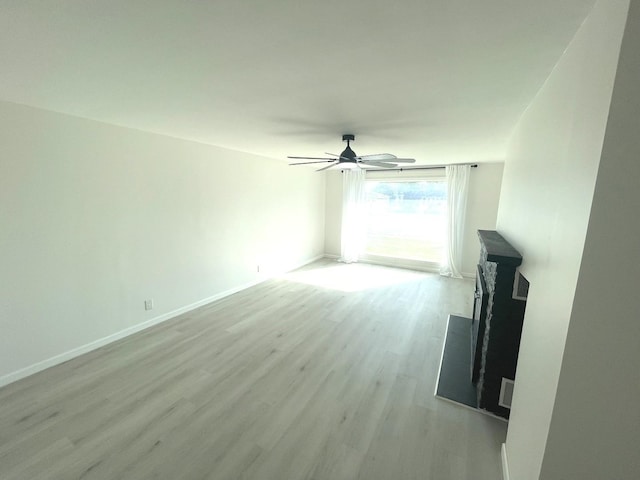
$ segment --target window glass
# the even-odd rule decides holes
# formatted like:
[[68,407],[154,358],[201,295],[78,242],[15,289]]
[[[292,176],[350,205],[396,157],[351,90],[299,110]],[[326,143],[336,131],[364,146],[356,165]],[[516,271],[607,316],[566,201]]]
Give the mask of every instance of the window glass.
[[446,203],[447,199],[446,182],[442,179],[429,178],[424,180],[398,181],[366,180],[367,223],[366,253],[372,255],[441,263],[444,253],[446,234]]

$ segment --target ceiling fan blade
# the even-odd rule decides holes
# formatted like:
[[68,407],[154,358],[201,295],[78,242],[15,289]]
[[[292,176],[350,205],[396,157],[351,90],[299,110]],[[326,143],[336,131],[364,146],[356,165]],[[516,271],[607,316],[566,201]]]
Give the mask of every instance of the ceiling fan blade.
[[328,155],[339,158],[341,157],[340,155],[327,152],[324,153],[327,155]]
[[397,157],[394,155],[387,153],[380,153],[382,154],[377,154],[358,156],[357,159],[362,160],[388,161],[394,161]]
[[339,164],[338,160],[332,163],[332,164],[325,167],[321,168],[315,171],[323,171],[328,169],[334,166]]
[[301,162],[291,163],[288,165],[300,165],[311,164],[326,163],[330,162],[332,163],[338,160],[327,159],[329,160],[316,161],[308,162]]
[[373,166],[385,168],[392,168],[397,167],[397,164],[382,162],[370,160],[366,161],[358,162],[368,166]]
[[416,161],[415,159],[409,158],[397,158],[393,160],[393,162],[400,163],[415,163]]
[[293,159],[301,159],[318,160],[333,161],[333,159],[320,157],[314,157],[294,156],[289,156],[286,158]]

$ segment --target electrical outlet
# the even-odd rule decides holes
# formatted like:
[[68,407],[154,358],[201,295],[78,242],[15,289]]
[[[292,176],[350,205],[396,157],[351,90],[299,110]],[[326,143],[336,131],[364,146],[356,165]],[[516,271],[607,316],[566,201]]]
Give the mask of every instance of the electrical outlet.
[[257,265],[257,273],[260,273],[260,265]]
[[151,299],[147,300],[146,299],[144,303],[145,309],[146,310],[152,310],[153,308],[153,300]]

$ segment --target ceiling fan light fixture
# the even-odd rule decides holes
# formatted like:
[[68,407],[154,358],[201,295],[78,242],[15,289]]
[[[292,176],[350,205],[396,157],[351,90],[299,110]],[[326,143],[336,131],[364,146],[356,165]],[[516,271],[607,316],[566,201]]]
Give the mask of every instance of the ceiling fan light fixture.
[[355,161],[353,163],[347,162],[343,162],[338,165],[335,169],[338,170],[353,170],[361,168]]

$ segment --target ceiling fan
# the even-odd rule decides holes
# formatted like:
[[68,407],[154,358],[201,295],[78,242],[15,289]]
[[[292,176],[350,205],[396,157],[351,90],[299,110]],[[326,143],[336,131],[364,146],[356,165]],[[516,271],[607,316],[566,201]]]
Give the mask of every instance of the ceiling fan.
[[339,155],[325,152],[325,154],[335,158],[304,157],[292,156],[288,156],[289,159],[304,160],[315,160],[310,162],[301,162],[291,163],[288,165],[296,165],[326,163],[331,164],[316,171],[323,171],[335,166],[341,166],[341,168],[363,168],[368,167],[393,168],[398,166],[397,163],[415,163],[415,159],[407,158],[398,158],[394,155],[386,153],[358,156],[350,147],[350,141],[355,141],[355,135],[351,134],[344,134],[341,139],[347,142],[347,148]]

